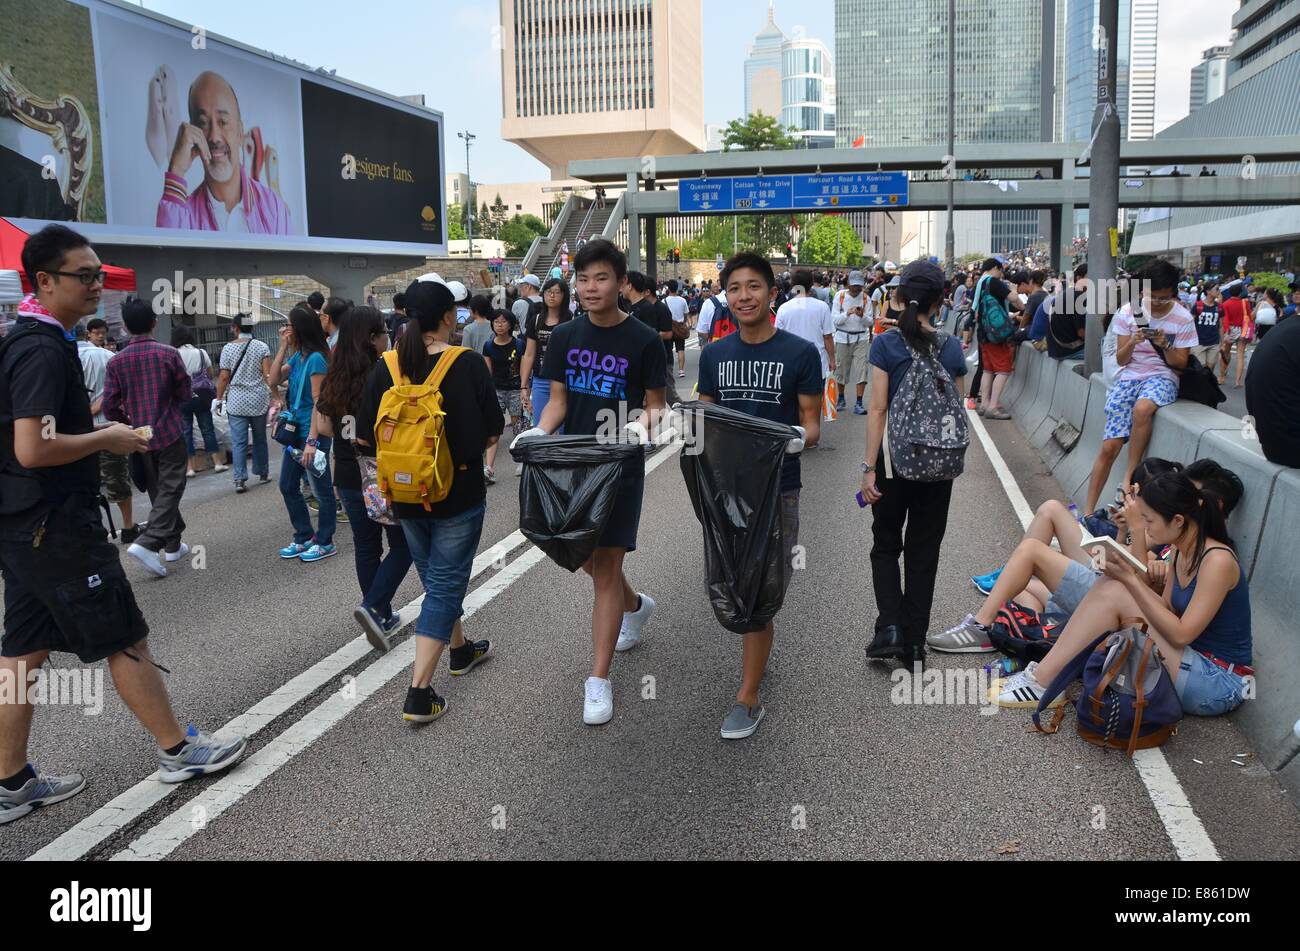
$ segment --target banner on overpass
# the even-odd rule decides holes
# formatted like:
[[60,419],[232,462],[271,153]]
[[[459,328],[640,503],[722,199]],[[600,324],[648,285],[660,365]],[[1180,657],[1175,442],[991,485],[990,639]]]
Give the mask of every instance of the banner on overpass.
[[691,214],[781,211],[828,211],[897,208],[907,206],[909,199],[909,181],[906,172],[798,174],[770,176],[741,176],[683,179],[679,182],[678,212]]

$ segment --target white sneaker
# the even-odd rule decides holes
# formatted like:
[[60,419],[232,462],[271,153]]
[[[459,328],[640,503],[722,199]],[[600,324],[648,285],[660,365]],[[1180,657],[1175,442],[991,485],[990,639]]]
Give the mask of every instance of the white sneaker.
[[144,567],[159,577],[167,577],[167,571],[160,554],[144,548],[137,543],[133,543],[127,548],[127,553],[138,560]]
[[636,612],[624,612],[620,632],[615,649],[618,652],[626,651],[636,646],[641,642],[643,628],[654,610],[655,602],[649,595],[640,592],[641,606]]
[[213,472],[220,473],[229,471],[230,466],[222,464],[218,464],[213,467]]
[[190,551],[189,547],[186,543],[181,542],[178,548],[175,552],[165,552],[165,556],[166,562],[171,563],[177,562],[184,558]]
[[600,725],[608,722],[612,719],[613,711],[612,684],[609,680],[590,676],[586,681],[583,719],[585,724],[592,725]]

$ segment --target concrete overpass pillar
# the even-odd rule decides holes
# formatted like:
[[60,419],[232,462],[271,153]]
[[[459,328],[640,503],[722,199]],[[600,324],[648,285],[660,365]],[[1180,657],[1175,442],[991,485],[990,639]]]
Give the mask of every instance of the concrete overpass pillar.
[[626,180],[626,197],[628,216],[628,235],[626,251],[629,269],[640,270],[640,216],[636,210],[639,185],[639,176],[637,172],[628,172]]
[[[1066,267],[1067,259],[1066,249],[1073,243],[1073,235],[1075,208],[1074,204],[1063,204],[1051,209],[1051,237],[1053,248],[1051,257],[1053,269],[1059,273],[1064,270],[1070,270]],[[1061,180],[1069,187],[1076,177],[1073,158],[1062,162]]]

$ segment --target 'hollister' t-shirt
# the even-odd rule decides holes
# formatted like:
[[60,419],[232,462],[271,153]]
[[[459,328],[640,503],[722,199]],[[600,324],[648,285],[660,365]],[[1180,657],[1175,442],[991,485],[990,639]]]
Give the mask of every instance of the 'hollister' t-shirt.
[[613,327],[598,327],[585,315],[554,328],[547,349],[543,376],[562,383],[567,391],[565,429],[566,434],[594,435],[616,424],[616,430],[632,418],[634,411],[644,408],[646,390],[664,388],[666,383],[666,359],[660,336],[641,321],[629,316]]
[[[799,394],[821,396],[823,389],[821,357],[814,345],[789,331],[777,330],[773,337],[761,344],[747,344],[738,332],[710,345],[701,352],[699,370],[699,394],[713,398],[718,404],[758,417],[794,426],[799,423]],[[783,463],[781,492],[801,489],[800,458],[798,454],[787,454]]]

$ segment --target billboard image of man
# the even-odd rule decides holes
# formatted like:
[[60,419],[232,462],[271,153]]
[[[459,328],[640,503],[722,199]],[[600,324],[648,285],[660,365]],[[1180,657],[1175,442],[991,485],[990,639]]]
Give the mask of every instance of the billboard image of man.
[[[221,75],[207,70],[199,75],[190,88],[188,98],[189,121],[181,124],[172,150],[169,168],[165,173],[163,194],[157,206],[157,227],[236,233],[289,235],[290,212],[286,204],[270,187],[253,179],[244,165],[244,127],[235,90]],[[186,175],[197,159],[204,167],[204,182],[191,194],[187,194]]]

